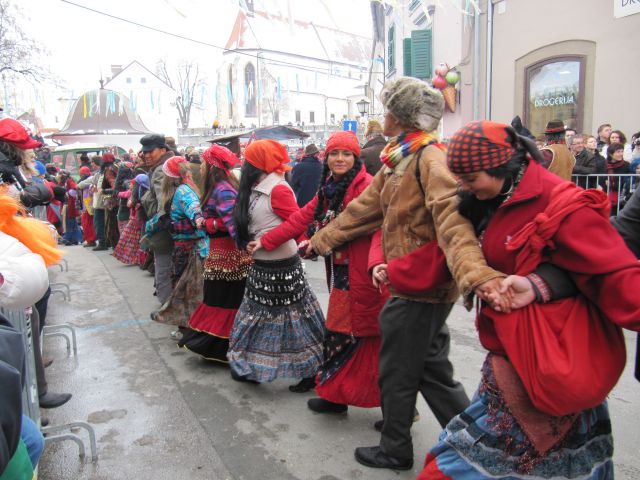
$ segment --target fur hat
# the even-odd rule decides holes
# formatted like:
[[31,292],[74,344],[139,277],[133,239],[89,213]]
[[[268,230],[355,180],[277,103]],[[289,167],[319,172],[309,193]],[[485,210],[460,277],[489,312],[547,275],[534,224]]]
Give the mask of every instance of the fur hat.
[[429,86],[426,82],[411,77],[402,77],[396,80],[386,83],[381,93],[381,100],[386,109],[397,119],[404,128],[412,130],[416,129],[428,132],[435,131],[442,117],[444,110],[444,99],[440,91]]

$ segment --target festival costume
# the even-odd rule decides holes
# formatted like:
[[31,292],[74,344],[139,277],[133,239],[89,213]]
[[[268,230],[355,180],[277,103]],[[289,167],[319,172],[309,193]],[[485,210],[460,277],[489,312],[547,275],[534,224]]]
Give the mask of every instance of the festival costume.
[[[176,190],[171,203],[170,219],[171,225],[170,229],[173,243],[171,280],[173,285],[173,289],[169,298],[158,312],[153,315],[153,320],[182,327],[186,326],[191,314],[197,306],[202,290],[202,269],[201,260],[207,257],[209,246],[204,232],[195,228],[196,219],[202,216],[199,200],[192,187],[186,184],[181,184]],[[145,234],[151,236],[160,227],[161,222],[157,214],[147,224]]]
[[217,184],[203,208],[206,230],[209,236],[209,253],[204,265],[204,275],[203,300],[189,318],[189,328],[184,331],[178,345],[196,353],[208,360],[215,360],[227,363],[227,353],[231,331],[237,311],[243,299],[246,279],[252,259],[250,255],[238,249],[235,243],[235,230],[233,220],[233,210],[237,193],[234,187],[227,180]]
[[[378,384],[378,353],[380,346],[378,315],[387,297],[372,285],[368,270],[368,257],[372,238],[368,236],[353,241],[336,250],[332,256],[325,259],[328,286],[330,291],[324,346],[324,362],[317,378],[316,392],[324,399],[334,403],[368,408],[380,406],[380,392]],[[269,251],[290,239],[297,238],[306,232],[308,225],[313,223],[318,200],[317,194],[306,206],[288,218],[286,222],[267,233],[261,239],[262,247]],[[372,179],[363,166],[347,188],[340,211],[366,188]],[[318,225],[318,229],[323,228],[338,212],[327,212],[328,201],[334,196],[335,184],[331,178],[323,187],[327,222]]]
[[[336,219],[312,237],[311,244],[317,252],[325,255],[341,245],[379,229],[383,231],[380,249],[386,263],[403,260],[423,247],[436,241],[442,245],[452,272],[461,290],[466,293],[476,286],[501,275],[486,266],[469,223],[457,213],[456,182],[446,167],[444,151],[433,136],[421,131],[411,131],[391,140],[380,156],[384,166],[358,198],[354,199]],[[459,295],[456,283],[450,278],[424,291],[407,291],[403,284],[389,284],[390,297],[379,316],[382,342],[379,368],[382,405],[384,421],[379,449],[385,454],[400,460],[413,459],[413,448],[410,434],[417,392],[421,392],[442,425],[468,405],[468,399],[461,384],[453,379],[453,368],[448,359],[449,333],[445,322],[452,304]],[[413,279],[424,276],[423,263],[408,261],[413,270]],[[412,352],[421,352],[421,357]]]
[[[571,405],[571,396],[558,389],[554,401],[571,414],[558,417],[536,408],[515,366],[517,358],[506,356],[516,343],[504,335],[506,325],[517,321],[522,314],[521,309],[502,314],[492,311],[484,304],[479,313],[477,325],[482,345],[489,351],[478,390],[471,405],[448,424],[427,456],[425,467],[418,479],[488,479],[567,478],[598,479],[613,478],[613,445],[607,402],[582,410]],[[489,265],[508,274],[520,272],[523,259],[531,264],[526,270],[530,270],[539,262],[549,263],[569,273],[579,292],[596,306],[607,320],[626,328],[640,330],[640,308],[636,294],[616,287],[620,285],[637,284],[640,280],[640,266],[610,225],[607,214],[597,210],[587,197],[605,197],[597,192],[583,191],[545,170],[540,164],[530,161],[511,194],[498,208],[483,234],[482,247]],[[548,212],[549,207],[559,208],[567,204],[566,212],[554,218]],[[521,237],[525,239],[524,248],[509,245]],[[455,151],[455,134],[449,152]],[[548,241],[541,236],[540,232],[548,232]],[[548,362],[560,363],[560,359],[550,358]],[[594,376],[594,387],[601,380]],[[548,304],[552,309],[558,302]],[[562,199],[560,195],[574,195]],[[610,359],[597,359],[606,363]]]
[[[298,255],[295,241],[290,240],[271,252],[257,251],[254,255],[254,261],[249,270],[244,297],[236,316],[230,338],[228,356],[233,375],[262,383],[272,381],[279,377],[307,378],[315,376],[322,363],[322,348],[324,333],[324,320],[321,308],[304,275],[303,265]],[[259,239],[267,232],[282,223],[288,216],[275,207],[279,200],[289,215],[298,210],[292,190],[276,168],[269,168],[271,173],[252,189],[249,210],[249,232],[253,238]],[[268,146],[267,141],[259,141],[254,149]],[[268,158],[270,152],[263,152],[263,156]],[[251,158],[245,150],[246,158]]]
[[120,235],[119,241],[113,253],[114,257],[126,265],[140,265],[143,255],[141,255],[140,242],[144,223],[141,217],[141,207],[139,204],[135,207],[131,208],[130,218]]

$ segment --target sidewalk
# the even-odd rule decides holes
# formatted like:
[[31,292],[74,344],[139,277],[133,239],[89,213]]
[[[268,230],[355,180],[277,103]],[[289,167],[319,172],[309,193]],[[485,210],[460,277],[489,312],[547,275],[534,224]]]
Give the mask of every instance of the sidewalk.
[[[416,478],[427,450],[436,441],[440,428],[422,398],[417,402],[422,419],[414,425],[415,470],[402,473],[364,468],[353,459],[353,448],[378,444],[379,435],[371,426],[380,417],[379,409],[350,408],[348,416],[322,416],[308,411],[306,401],[312,394],[291,394],[286,387],[295,381],[281,379],[271,384],[257,386],[232,382],[225,366],[207,363],[194,355],[178,349],[168,335],[173,328],[150,321],[148,314],[158,306],[153,293],[153,278],[138,268],[123,266],[106,252],[95,253],[80,247],[66,248],[69,272],[50,269],[54,279],[71,285],[72,302],[64,302],[58,294],[51,297],[48,324],[68,322],[78,327],[78,358],[67,357],[62,338],[45,339],[45,353],[56,361],[46,370],[51,390],[73,392],[73,398],[64,407],[46,412],[53,425],[76,420],[92,422],[97,434],[99,459],[96,465],[79,461],[75,444],[66,441],[47,448],[40,466],[40,480],[92,479],[103,480],[136,479],[289,479],[330,480]],[[632,368],[628,368],[610,400],[616,444],[616,474],[621,479],[640,479],[640,461],[635,433],[640,431],[639,385],[632,377]],[[477,384],[484,355],[473,325],[473,315],[456,305],[448,321],[452,334],[452,357],[457,376],[471,396]],[[306,262],[308,278],[323,307],[327,302],[324,262]],[[635,336],[627,337],[631,362],[635,353]]]

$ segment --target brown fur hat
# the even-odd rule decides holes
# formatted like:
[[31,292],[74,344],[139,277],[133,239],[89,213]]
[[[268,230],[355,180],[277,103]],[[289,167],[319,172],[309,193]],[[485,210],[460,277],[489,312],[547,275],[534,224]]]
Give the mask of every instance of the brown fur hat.
[[440,91],[429,86],[426,82],[410,77],[402,77],[396,80],[386,83],[380,95],[381,100],[386,109],[397,119],[404,128],[411,129],[417,129],[430,132],[436,129],[443,114],[444,108],[444,99]]

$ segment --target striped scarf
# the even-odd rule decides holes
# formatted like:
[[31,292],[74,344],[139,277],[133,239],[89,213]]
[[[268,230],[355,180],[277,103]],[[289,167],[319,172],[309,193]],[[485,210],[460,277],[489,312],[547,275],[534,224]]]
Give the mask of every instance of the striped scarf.
[[380,154],[380,159],[389,169],[394,169],[400,162],[404,158],[414,153],[422,147],[433,144],[444,150],[444,145],[438,143],[436,137],[426,132],[419,130],[405,132],[389,141]]

